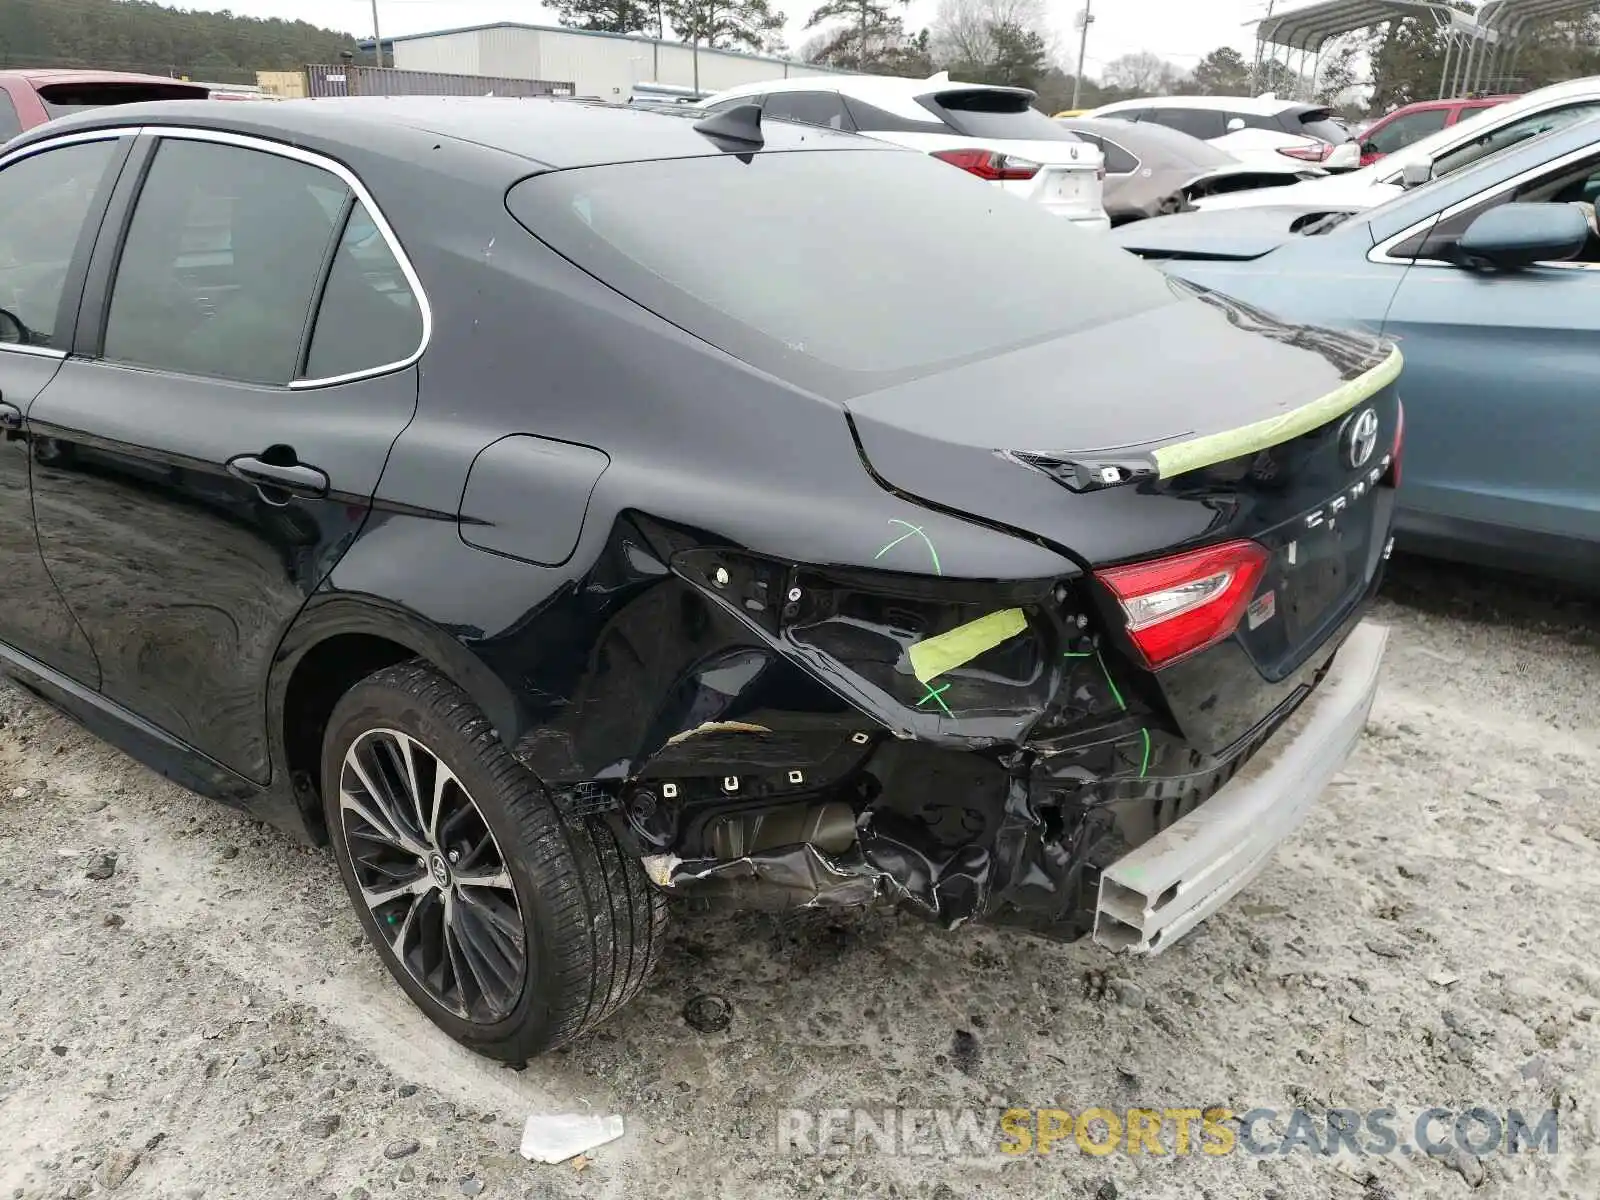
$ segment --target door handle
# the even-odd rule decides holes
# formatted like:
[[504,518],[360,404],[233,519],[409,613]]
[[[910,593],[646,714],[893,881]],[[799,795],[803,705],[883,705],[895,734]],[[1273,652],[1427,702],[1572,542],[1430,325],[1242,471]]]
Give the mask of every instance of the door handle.
[[24,418],[22,411],[16,406],[6,402],[0,402],[0,430],[11,431],[18,431],[22,429]]
[[[259,488],[313,498],[325,498],[330,490],[330,480],[326,473],[315,467],[296,462],[287,464],[269,462],[253,455],[242,455],[229,460],[225,466],[230,474]],[[272,501],[270,493],[262,497]]]

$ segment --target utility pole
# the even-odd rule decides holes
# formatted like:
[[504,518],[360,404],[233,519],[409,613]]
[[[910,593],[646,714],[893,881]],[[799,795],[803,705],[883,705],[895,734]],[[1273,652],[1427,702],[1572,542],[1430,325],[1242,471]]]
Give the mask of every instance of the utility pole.
[[374,32],[376,63],[379,68],[384,67],[384,52],[381,32],[379,23],[378,0],[371,0],[372,16]]
[[[1264,46],[1258,24],[1255,55],[1250,76],[1250,93],[1253,97],[1258,89],[1258,81]],[[1274,0],[1267,0],[1266,12],[1263,21],[1270,19],[1273,14],[1274,6]]]
[[1086,59],[1086,48],[1088,29],[1094,18],[1090,8],[1091,0],[1085,0],[1085,7],[1076,15],[1075,22],[1080,29],[1080,46],[1071,105],[1074,110],[1080,106],[1081,91]]

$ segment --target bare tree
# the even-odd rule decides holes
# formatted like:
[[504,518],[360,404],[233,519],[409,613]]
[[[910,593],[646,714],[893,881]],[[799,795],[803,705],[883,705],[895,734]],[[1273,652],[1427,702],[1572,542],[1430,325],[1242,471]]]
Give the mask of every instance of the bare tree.
[[1143,95],[1159,94],[1184,77],[1182,71],[1153,52],[1141,51],[1123,55],[1107,64],[1103,74],[1104,85],[1119,91]]
[[1037,34],[1043,41],[1050,57],[1054,57],[1053,33],[1048,21],[1046,0],[940,0],[931,29],[931,46],[937,61],[954,65],[983,67],[993,64],[1001,52],[992,34],[994,28],[1011,29]]

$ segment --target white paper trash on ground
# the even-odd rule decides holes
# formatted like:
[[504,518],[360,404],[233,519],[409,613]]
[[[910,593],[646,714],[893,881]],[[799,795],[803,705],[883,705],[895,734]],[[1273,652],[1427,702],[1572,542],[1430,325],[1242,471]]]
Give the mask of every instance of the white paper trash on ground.
[[524,1158],[548,1164],[558,1164],[584,1152],[622,1137],[624,1132],[623,1120],[620,1115],[599,1116],[583,1114],[535,1114],[527,1119],[519,1151]]

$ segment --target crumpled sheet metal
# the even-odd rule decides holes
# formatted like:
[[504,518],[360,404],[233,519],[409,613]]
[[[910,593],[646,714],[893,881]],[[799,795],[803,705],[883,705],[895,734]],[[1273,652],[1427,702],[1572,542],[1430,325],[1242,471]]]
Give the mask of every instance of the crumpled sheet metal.
[[671,862],[664,873],[669,890],[736,902],[742,906],[786,909],[844,907],[887,898],[951,929],[972,920],[1018,925],[1046,934],[1078,937],[1081,880],[1097,837],[1105,833],[1105,815],[1088,809],[1067,824],[1046,822],[1033,803],[1026,780],[1014,779],[1007,790],[1002,813],[991,835],[949,846],[931,837],[926,826],[903,813],[870,806],[858,819],[856,846],[835,856],[808,844],[785,846],[731,860],[698,859]]

